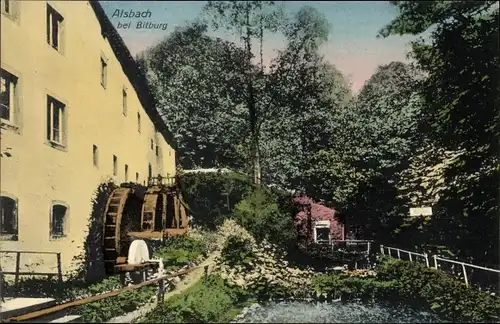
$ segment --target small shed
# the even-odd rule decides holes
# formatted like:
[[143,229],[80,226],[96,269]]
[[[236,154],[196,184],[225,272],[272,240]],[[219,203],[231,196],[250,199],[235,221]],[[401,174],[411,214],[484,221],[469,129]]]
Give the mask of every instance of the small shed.
[[298,211],[294,218],[294,226],[298,232],[299,239],[305,240],[308,242],[330,244],[332,240],[345,240],[345,225],[339,220],[337,211],[333,208],[328,207],[319,202],[314,202],[311,198],[303,196],[299,197],[295,197],[293,201]]

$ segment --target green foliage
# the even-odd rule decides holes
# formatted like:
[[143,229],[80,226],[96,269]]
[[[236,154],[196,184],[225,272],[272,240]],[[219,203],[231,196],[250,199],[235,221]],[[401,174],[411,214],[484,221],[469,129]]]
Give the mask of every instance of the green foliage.
[[187,198],[187,203],[192,211],[193,221],[193,225],[213,230],[232,214],[234,207],[242,198],[245,194],[253,188],[251,182],[247,176],[236,173],[189,173],[181,176],[180,181],[182,186],[183,196]]
[[[500,112],[497,108],[500,96],[498,80],[499,66],[499,50],[498,45],[499,29],[498,2],[494,1],[431,1],[427,2],[409,1],[393,1],[400,14],[380,33],[384,36],[399,34],[415,34],[431,31],[429,41],[420,40],[412,43],[412,55],[418,68],[426,77],[421,79],[416,87],[424,102],[419,125],[432,145],[442,150],[462,153],[445,165],[443,178],[444,188],[440,193],[442,197],[435,207],[435,213],[423,236],[428,243],[450,246],[458,258],[479,264],[496,266],[498,262],[498,179],[499,175],[498,144]],[[419,184],[425,181],[420,177],[413,180]],[[427,165],[432,166],[434,162],[428,161]]]
[[185,235],[186,236],[175,237],[169,238],[165,246],[163,246],[154,252],[154,256],[158,258],[162,258],[165,266],[166,271],[170,271],[178,269],[196,260],[202,256],[206,256],[207,252],[207,248],[204,243],[189,236]]
[[382,299],[394,302],[398,301],[397,291],[399,286],[397,280],[385,281],[381,281],[376,278],[347,277],[340,275],[319,275],[313,278],[313,286],[316,292],[321,294],[325,293],[331,296],[342,296],[343,300],[358,299],[369,302],[375,299]]
[[467,288],[463,283],[439,270],[431,269],[417,263],[388,258],[382,258],[376,268],[377,276],[373,278],[348,277],[344,275],[318,275],[313,280],[313,286],[318,293],[326,293],[336,296],[340,294],[346,299],[360,299],[369,302],[373,300],[384,300],[425,310],[431,310],[444,319],[462,322],[498,322],[500,311],[500,300],[497,296],[493,296],[475,289]]
[[269,242],[284,246],[291,244],[296,241],[296,231],[293,226],[291,213],[278,204],[278,197],[263,187],[257,187],[246,195],[234,208],[234,217],[237,222],[251,233],[257,241],[261,241],[265,239]]
[[244,52],[232,43],[206,36],[207,26],[196,22],[176,30],[164,40],[142,55],[148,70],[148,80],[158,100],[158,105],[165,122],[173,131],[179,147],[177,153],[180,164],[187,169],[199,167],[212,167],[219,164],[240,169],[243,165],[241,148],[246,134],[245,123],[247,112],[244,106],[244,89],[241,72],[244,68]]
[[393,259],[387,259],[377,266],[377,279],[383,281],[398,281],[398,296],[408,304],[415,305],[419,305],[433,309],[436,313],[444,318],[464,322],[498,322],[500,311],[500,299],[496,296],[492,296],[484,292],[479,291],[473,288],[467,288],[463,282],[456,279],[439,270],[432,269],[417,263]]
[[164,304],[158,307],[144,318],[142,322],[171,323],[226,323],[233,319],[242,308],[246,306],[252,301],[251,296],[240,288],[233,286],[229,286],[221,277],[210,275],[206,281],[201,280],[183,293],[173,297]]
[[[86,321],[95,323],[104,322],[112,318],[135,310],[149,301],[156,291],[156,287],[152,286],[147,286],[131,291],[127,291],[116,296],[111,297],[77,307],[74,311],[77,314],[82,315],[83,320]],[[115,276],[107,278],[100,282],[89,286],[85,292],[92,295],[98,294],[107,291],[120,288],[119,278]]]
[[239,237],[234,236],[230,236],[227,240],[221,252],[221,258],[223,262],[231,266],[239,265],[243,265],[249,270],[253,269],[252,264],[255,260],[255,255],[252,249],[251,241],[247,239],[243,239]]

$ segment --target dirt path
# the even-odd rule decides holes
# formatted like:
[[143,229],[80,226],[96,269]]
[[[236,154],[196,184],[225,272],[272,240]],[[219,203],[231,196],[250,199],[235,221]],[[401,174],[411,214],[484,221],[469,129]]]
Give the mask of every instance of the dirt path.
[[[213,263],[220,253],[217,250],[210,255],[200,264],[200,268],[196,269],[189,273],[178,283],[174,289],[167,293],[165,293],[164,300],[166,301],[174,296],[179,294],[185,291],[191,287],[204,277],[204,266],[209,265],[209,272],[212,270],[210,266]],[[138,319],[144,316],[151,311],[157,306],[157,302],[155,298],[154,302],[147,304],[132,312],[125,314],[121,316],[110,319],[107,323],[134,323]]]

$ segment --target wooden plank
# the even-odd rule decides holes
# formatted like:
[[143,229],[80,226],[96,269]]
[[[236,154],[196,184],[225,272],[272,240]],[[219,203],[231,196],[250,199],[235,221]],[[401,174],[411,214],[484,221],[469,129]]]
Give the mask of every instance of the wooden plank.
[[51,252],[35,251],[31,251],[13,250],[0,250],[0,253],[13,253],[30,254],[51,254],[55,255],[59,252]]
[[166,234],[169,236],[179,236],[184,234],[188,232],[188,228],[169,228],[165,229],[161,230],[163,231],[147,232],[128,232],[127,235],[131,237],[140,239],[157,238],[162,238]]
[[127,272],[132,271],[138,271],[146,269],[153,269],[158,268],[159,265],[158,262],[147,262],[149,263],[145,263],[137,265],[129,264],[125,264],[115,265],[114,268],[115,272],[119,272],[123,271]]
[[179,272],[150,280],[139,284],[133,285],[118,289],[102,294],[92,296],[60,304],[56,306],[10,318],[5,322],[19,321],[23,321],[32,319],[47,315],[56,312],[69,308],[93,302],[106,298],[118,295],[123,292],[140,288],[149,285],[156,283],[161,280],[170,279],[181,275],[186,274],[200,268],[200,266],[194,267],[179,271]]
[[32,275],[45,276],[54,276],[58,275],[58,272],[54,272],[50,273],[46,272],[25,272],[7,271],[3,271],[2,273],[5,275],[14,275],[18,274],[20,276]]

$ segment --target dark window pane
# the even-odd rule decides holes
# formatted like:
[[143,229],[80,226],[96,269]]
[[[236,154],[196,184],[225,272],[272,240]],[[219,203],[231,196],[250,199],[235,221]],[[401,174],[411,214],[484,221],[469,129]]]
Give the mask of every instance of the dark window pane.
[[17,210],[16,201],[8,197],[0,197],[0,234],[17,234]]
[[52,211],[52,234],[55,235],[64,235],[64,225],[67,209],[68,208],[62,205],[54,205]]
[[11,88],[9,80],[4,75],[5,71],[2,71],[2,75],[3,74],[0,78],[0,117],[3,119],[10,120],[10,104],[11,106],[10,99],[11,95],[10,92]]

